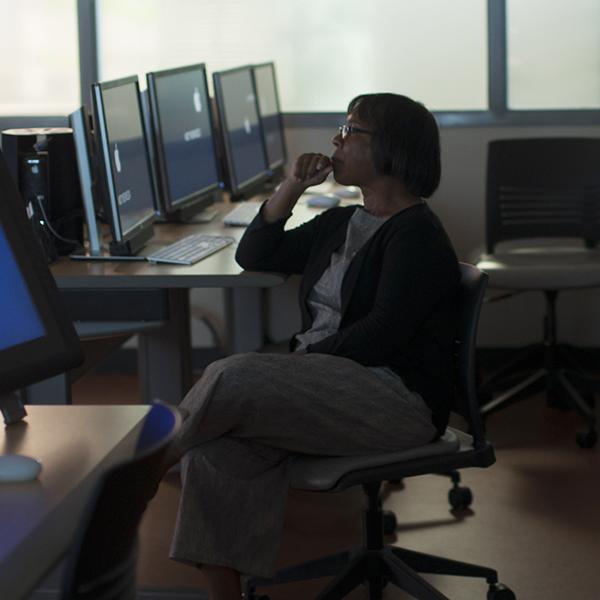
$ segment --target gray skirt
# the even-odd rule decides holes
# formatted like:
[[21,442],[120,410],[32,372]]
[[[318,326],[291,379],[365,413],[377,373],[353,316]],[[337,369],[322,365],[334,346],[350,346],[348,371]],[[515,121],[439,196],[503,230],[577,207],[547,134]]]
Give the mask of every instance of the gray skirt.
[[408,390],[399,377],[384,376],[349,359],[323,354],[269,354],[250,353],[231,356],[211,364],[180,404],[186,417],[174,447],[182,458],[182,491],[170,558],[194,565],[209,564],[229,567],[250,575],[268,577],[274,572],[279,547],[289,480],[289,464],[297,454],[347,456],[392,451],[429,443],[436,434],[428,407],[419,395]]

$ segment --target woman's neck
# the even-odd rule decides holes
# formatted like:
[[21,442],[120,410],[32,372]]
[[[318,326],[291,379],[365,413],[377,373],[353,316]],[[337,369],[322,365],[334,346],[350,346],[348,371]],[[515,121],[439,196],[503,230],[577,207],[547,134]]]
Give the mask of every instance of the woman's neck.
[[408,192],[404,183],[392,178],[380,179],[372,185],[368,185],[361,188],[364,200],[364,207],[366,211],[375,216],[382,217],[389,217],[407,208],[423,202],[421,198]]

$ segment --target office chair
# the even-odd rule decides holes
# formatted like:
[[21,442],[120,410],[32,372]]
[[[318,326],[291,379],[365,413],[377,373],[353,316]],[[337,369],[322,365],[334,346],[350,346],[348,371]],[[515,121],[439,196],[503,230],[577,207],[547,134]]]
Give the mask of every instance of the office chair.
[[486,441],[481,421],[474,379],[474,355],[477,324],[488,276],[469,264],[461,264],[460,306],[459,329],[456,341],[456,393],[452,401],[453,411],[465,418],[473,435],[448,427],[441,439],[427,445],[391,453],[352,457],[299,457],[292,463],[291,488],[319,492],[340,492],[352,486],[361,485],[366,496],[366,508],[363,514],[363,545],[278,572],[273,579],[248,579],[245,583],[245,600],[256,600],[269,597],[256,595],[256,587],[335,575],[333,579],[318,596],[316,600],[338,600],[362,583],[368,584],[369,600],[381,600],[383,587],[389,582],[421,600],[449,600],[417,573],[432,573],[486,578],[489,585],[487,600],[515,600],[515,593],[498,582],[497,573],[493,569],[385,545],[383,539],[383,515],[380,491],[382,483],[425,474],[444,474],[454,469],[473,467],[486,468],[495,462],[493,447]]
[[180,417],[173,409],[156,403],[152,407],[143,424],[133,458],[110,469],[99,482],[82,519],[66,563],[61,600],[134,600],[136,593],[137,529],[148,502],[155,493],[163,473],[163,460],[165,452],[180,426]]
[[[487,416],[504,407],[545,389],[549,406],[576,409],[587,424],[589,430],[576,436],[580,447],[591,448],[597,443],[597,434],[593,392],[582,390],[582,395],[573,393],[573,387],[563,373],[565,369],[586,376],[573,350],[557,341],[556,301],[560,291],[600,286],[600,253],[596,248],[600,239],[600,138],[540,138],[490,141],[488,150],[486,204],[487,254],[476,264],[490,276],[489,287],[506,291],[498,299],[527,291],[543,291],[545,298],[544,337],[542,342],[527,347],[512,360],[490,376],[479,389],[483,415]],[[579,238],[579,247],[543,244],[533,238]],[[508,240],[513,241],[500,250],[497,245]]]

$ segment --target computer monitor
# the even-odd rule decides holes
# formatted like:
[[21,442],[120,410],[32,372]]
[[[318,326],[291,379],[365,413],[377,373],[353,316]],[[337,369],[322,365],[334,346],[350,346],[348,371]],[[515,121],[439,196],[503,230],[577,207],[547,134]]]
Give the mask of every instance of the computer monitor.
[[0,398],[0,406],[6,425],[20,420],[27,415],[20,399],[15,393],[19,389],[77,366],[84,359],[78,337],[60,302],[59,293],[53,278],[45,262],[26,216],[25,204],[20,196],[3,157],[0,152],[0,278],[2,282],[0,289]]
[[213,73],[214,89],[224,154],[224,161],[228,177],[228,188],[233,199],[248,198],[261,192],[265,183],[270,177],[259,114],[251,65],[228,70]]
[[158,187],[159,213],[168,220],[188,220],[212,204],[220,200],[222,196],[210,100],[208,94],[205,64],[197,64],[179,68],[147,73],[148,102]]
[[283,125],[277,86],[274,62],[254,65],[253,70],[256,91],[265,147],[272,179],[279,180],[283,177],[287,156]]
[[144,131],[137,75],[119,80],[92,84],[92,104],[94,119],[94,133],[97,145],[99,167],[105,190],[105,215],[110,222],[112,238],[109,248],[111,254],[128,256],[136,254],[153,235],[153,222],[156,218],[154,193],[147,141]]

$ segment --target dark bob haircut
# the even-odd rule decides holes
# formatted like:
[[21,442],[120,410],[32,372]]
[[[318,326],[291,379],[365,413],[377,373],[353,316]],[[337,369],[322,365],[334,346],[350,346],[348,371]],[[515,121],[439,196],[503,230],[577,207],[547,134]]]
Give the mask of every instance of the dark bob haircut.
[[439,185],[441,174],[439,131],[434,116],[421,104],[405,96],[389,93],[359,95],[353,99],[348,106],[348,114],[357,116],[373,132],[372,147],[376,169],[379,174],[396,177],[405,184],[409,192],[416,196],[428,198],[433,194]]

